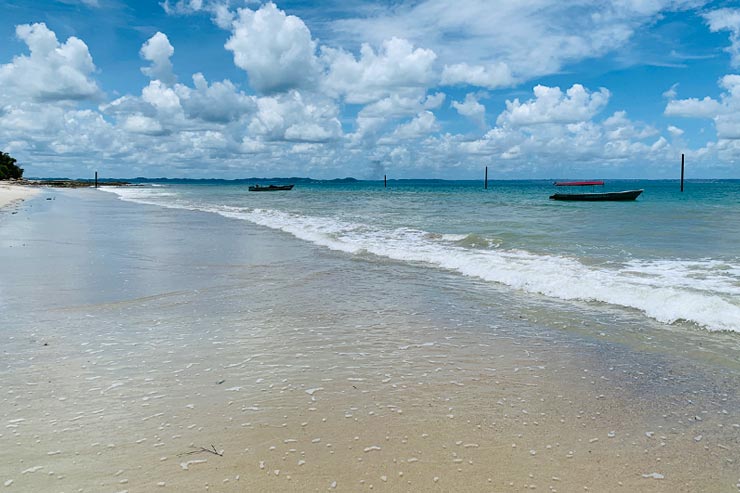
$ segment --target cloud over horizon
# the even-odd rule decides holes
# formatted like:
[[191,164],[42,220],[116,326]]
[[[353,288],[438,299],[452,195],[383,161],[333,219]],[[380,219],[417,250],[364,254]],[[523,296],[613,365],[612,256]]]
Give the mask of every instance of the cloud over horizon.
[[[602,56],[629,42],[636,32],[666,13],[702,8],[707,2],[683,0],[582,6],[589,20],[574,20],[572,7],[547,0],[549,13],[540,13],[533,2],[500,1],[494,17],[481,1],[464,0],[454,14],[439,0],[426,0],[361,17],[342,17],[321,27],[334,35],[319,39],[300,16],[290,14],[271,2],[253,7],[232,8],[228,2],[200,0],[165,1],[161,7],[171,16],[205,16],[224,33],[223,44],[209,48],[229,55],[240,77],[206,78],[206,69],[188,74],[177,68],[189,52],[164,29],[158,29],[133,50],[147,82],[123,94],[105,90],[92,54],[100,48],[72,35],[63,41],[44,23],[18,25],[14,31],[27,50],[0,66],[0,148],[18,155],[32,174],[84,173],[104,163],[108,175],[237,176],[282,173],[329,177],[362,174],[375,160],[387,163],[400,176],[468,177],[479,169],[482,161],[500,163],[501,176],[520,177],[563,173],[563,162],[575,170],[599,169],[611,174],[643,172],[661,177],[667,164],[683,151],[712,169],[737,174],[740,146],[740,76],[726,73],[720,80],[721,95],[677,99],[678,85],[657,92],[658,117],[666,122],[632,120],[631,112],[613,102],[625,100],[619,88],[581,83],[576,75],[558,74],[568,64]],[[730,47],[723,47],[730,67],[737,66],[740,10],[724,9],[700,12],[708,31],[729,33]],[[689,149],[686,120],[711,120],[716,137],[707,134],[702,144]],[[570,82],[562,85],[537,81],[548,74]],[[338,44],[348,33],[355,32],[356,43]],[[494,21],[502,30],[488,33],[483,24]]]

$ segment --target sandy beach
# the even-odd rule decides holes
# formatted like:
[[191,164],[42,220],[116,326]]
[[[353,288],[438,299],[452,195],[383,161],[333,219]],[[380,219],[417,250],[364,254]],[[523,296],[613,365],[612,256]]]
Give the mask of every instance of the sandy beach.
[[[583,312],[591,331],[560,326],[559,304],[538,298],[524,308],[508,309],[517,292],[490,286],[479,292],[462,290],[460,277],[444,272],[421,272],[412,265],[366,262],[319,248],[278,232],[211,214],[127,203],[97,190],[51,191],[53,201],[32,200],[15,215],[0,222],[0,247],[6,260],[0,290],[2,359],[0,365],[0,479],[5,491],[502,491],[687,492],[740,490],[740,421],[736,348],[721,354],[683,334],[653,328],[643,318],[617,311]],[[616,321],[640,325],[633,335],[620,337],[598,330]]]
[[29,187],[0,182],[0,208],[5,207],[17,201],[24,200],[32,197],[38,193],[38,190]]

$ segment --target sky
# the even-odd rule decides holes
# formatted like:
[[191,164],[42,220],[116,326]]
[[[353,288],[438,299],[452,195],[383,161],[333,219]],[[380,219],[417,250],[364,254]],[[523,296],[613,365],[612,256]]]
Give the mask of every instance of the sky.
[[262,2],[253,0],[0,0],[0,150],[14,156],[30,177],[118,177],[234,178],[288,176],[319,178],[422,178],[479,179],[488,165],[490,179],[609,178],[679,178],[682,153],[688,178],[740,178],[740,1],[668,0],[343,0]]

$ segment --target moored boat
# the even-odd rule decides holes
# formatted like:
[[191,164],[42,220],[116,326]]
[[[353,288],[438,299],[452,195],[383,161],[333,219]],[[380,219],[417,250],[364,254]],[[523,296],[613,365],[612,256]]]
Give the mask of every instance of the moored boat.
[[[550,196],[551,200],[574,201],[634,201],[644,190],[638,189],[636,190],[629,190],[613,192],[570,193],[556,193]],[[576,181],[574,182],[556,182],[554,186],[604,186],[604,181]]]
[[286,191],[291,190],[295,186],[292,184],[288,185],[271,185],[265,186],[257,185],[249,186],[248,189],[250,191]]

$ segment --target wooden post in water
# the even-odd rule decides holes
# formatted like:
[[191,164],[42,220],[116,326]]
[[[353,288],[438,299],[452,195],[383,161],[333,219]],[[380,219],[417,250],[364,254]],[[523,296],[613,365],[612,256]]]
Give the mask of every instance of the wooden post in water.
[[488,188],[488,166],[486,166],[485,169],[484,190]]
[[98,173],[99,172],[95,171],[95,188],[98,188]]
[[681,174],[680,191],[683,192],[684,190],[684,155],[682,152],[681,167]]
[[384,175],[384,188],[387,188],[387,175]]

